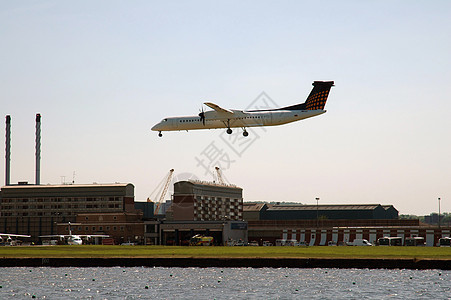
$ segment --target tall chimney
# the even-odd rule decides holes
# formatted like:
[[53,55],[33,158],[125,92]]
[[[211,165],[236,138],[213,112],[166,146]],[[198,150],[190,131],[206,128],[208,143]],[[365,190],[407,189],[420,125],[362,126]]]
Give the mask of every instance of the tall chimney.
[[40,185],[40,156],[41,148],[40,150],[41,144],[41,116],[38,112],[38,114],[36,114],[36,159],[36,176],[35,174],[36,180],[36,185]]
[[6,157],[5,155],[6,160],[5,167],[6,165],[5,184],[6,185],[10,185],[10,151],[11,133],[11,119],[10,115],[7,115],[6,118]]

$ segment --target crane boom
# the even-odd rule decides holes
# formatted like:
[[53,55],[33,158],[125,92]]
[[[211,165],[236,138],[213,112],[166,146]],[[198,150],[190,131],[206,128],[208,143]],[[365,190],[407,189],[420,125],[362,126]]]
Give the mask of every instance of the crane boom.
[[225,184],[221,171],[219,167],[215,167],[217,173],[217,177],[219,184],[225,185],[223,184]]
[[158,200],[157,203],[155,210],[155,214],[158,214],[160,207],[163,202],[165,196],[169,187],[170,182],[171,182],[174,169],[171,169],[168,174],[162,191]]

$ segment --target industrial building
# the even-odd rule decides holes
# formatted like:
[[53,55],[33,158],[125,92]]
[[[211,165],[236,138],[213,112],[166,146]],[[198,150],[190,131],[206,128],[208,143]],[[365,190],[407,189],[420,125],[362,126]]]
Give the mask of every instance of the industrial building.
[[161,239],[160,244],[165,245],[189,245],[190,238],[197,234],[214,237],[213,245],[225,245],[229,241],[237,241],[241,240],[244,242],[248,242],[248,231],[247,222],[241,221],[167,221],[163,221],[160,225],[160,235]]
[[330,205],[314,205],[290,204],[244,203],[244,220],[304,220],[329,219],[340,220],[345,219],[350,220],[367,219],[381,220],[392,219],[398,219],[398,211],[391,205],[369,204],[352,204]]
[[207,221],[242,220],[243,206],[242,188],[237,187],[233,185],[220,184],[208,182],[194,181],[181,181],[174,184],[174,192],[172,204],[167,215],[167,219],[173,221]]
[[94,213],[112,213],[135,212],[134,205],[134,186],[130,183],[126,184],[103,184],[81,185],[13,185],[3,186],[0,191],[0,210],[1,214],[0,221],[0,232],[27,234],[32,235],[35,240],[36,236],[57,234],[56,223],[76,222],[76,216],[79,214]]
[[378,220],[323,220],[319,222],[315,220],[272,220],[248,221],[248,236],[250,241],[256,241],[261,244],[265,241],[272,243],[273,245],[282,244],[287,241],[296,241],[311,246],[340,245],[351,242],[355,239],[365,239],[374,244],[382,237],[401,237],[403,242],[405,238],[412,237],[424,237],[427,246],[437,246],[439,239],[443,237],[449,237],[451,232],[451,228],[426,226],[420,223],[418,219]]
[[233,185],[221,183],[198,181],[179,181],[174,184],[174,193],[172,198],[171,205],[166,212],[166,217],[159,226],[160,244],[167,245],[188,245],[190,238],[197,234],[212,236],[216,245],[222,245],[229,241],[233,241],[242,240],[247,242],[247,222],[242,221],[243,215],[243,205],[242,188]]

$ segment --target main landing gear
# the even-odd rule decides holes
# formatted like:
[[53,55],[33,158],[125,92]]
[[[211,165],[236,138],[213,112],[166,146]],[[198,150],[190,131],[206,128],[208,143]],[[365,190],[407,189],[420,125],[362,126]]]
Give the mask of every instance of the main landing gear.
[[[231,128],[230,127],[230,119],[228,119],[227,122],[223,122],[224,124],[227,128],[226,132],[230,135],[233,132]],[[249,135],[248,132],[247,132],[245,127],[242,127],[243,131],[243,136],[246,137]]]
[[[243,136],[246,137],[250,134],[245,130],[247,129],[243,128]],[[227,134],[232,134],[233,131],[231,131],[233,130],[229,128],[226,130]]]
[[158,134],[159,137],[163,137],[162,136],[161,130]]

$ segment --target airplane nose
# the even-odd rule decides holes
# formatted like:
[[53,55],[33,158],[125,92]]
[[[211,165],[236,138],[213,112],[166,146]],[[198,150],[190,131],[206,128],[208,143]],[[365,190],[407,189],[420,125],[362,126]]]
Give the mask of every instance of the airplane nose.
[[160,131],[158,129],[160,124],[159,123],[155,125],[150,129],[153,131]]

